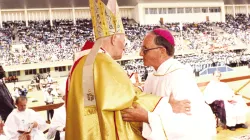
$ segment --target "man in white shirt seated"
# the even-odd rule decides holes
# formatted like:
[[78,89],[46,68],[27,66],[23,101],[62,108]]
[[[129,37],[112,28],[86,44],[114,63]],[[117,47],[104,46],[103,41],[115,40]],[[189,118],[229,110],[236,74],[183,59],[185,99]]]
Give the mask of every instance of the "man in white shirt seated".
[[[65,133],[66,117],[66,111],[65,104],[62,104],[64,105],[54,111],[54,115],[52,120],[51,121],[50,127],[49,129],[47,138],[50,139],[54,138],[55,136],[56,138],[55,137],[56,140],[58,136],[60,139],[60,140],[64,140],[65,138]],[[60,89],[59,89],[61,93],[63,101],[65,101],[65,97],[66,83],[63,83],[60,87]],[[58,135],[59,133],[59,136]]]
[[15,140],[19,139],[20,136],[29,130],[31,130],[30,131],[29,135],[32,140],[45,140],[44,134],[43,133],[43,129],[44,131],[46,127],[46,123],[45,121],[40,115],[40,114],[30,109],[26,109],[27,99],[27,98],[22,96],[17,98],[16,103],[17,109],[14,109],[8,117],[5,124],[5,135],[11,138],[8,140]]
[[[216,134],[216,129],[214,116],[210,107],[206,104],[194,78],[184,65],[175,59],[173,58],[175,49],[175,45],[174,38],[168,30],[162,29],[156,29],[147,34],[147,35],[144,39],[140,54],[143,58],[144,64],[146,66],[152,66],[155,70],[153,74],[150,74],[145,82],[143,91],[146,93],[150,93],[157,96],[163,97],[155,108],[153,112],[148,112],[136,104],[133,108],[123,110],[122,116],[124,121],[133,122],[143,122],[143,129],[142,134],[145,139],[150,140],[211,140]],[[173,101],[178,103],[183,102],[178,109],[174,106]]]
[[204,91],[204,96],[205,100],[208,104],[212,104],[216,101],[224,101],[225,115],[226,120],[226,124],[229,129],[233,131],[238,127],[247,128],[246,124],[245,126],[246,120],[247,106],[243,98],[239,95],[235,95],[233,90],[225,83],[224,82],[220,82],[221,74],[219,71],[215,71],[213,74],[214,77],[213,78],[207,86]]

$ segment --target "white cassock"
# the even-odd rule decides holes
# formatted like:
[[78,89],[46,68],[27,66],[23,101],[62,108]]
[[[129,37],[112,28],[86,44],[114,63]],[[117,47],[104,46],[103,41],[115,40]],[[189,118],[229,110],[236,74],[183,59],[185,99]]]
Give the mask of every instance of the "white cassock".
[[[145,83],[144,88],[144,93],[149,93],[163,97],[153,112],[149,112],[148,117],[150,123],[143,123],[143,135],[145,139],[152,140],[211,140],[216,134],[216,123],[215,118],[210,107],[205,103],[203,96],[195,80],[189,71],[181,63],[174,59],[170,58],[162,64],[154,74],[149,76]],[[173,113],[171,105],[168,103],[171,92],[176,100],[181,100],[188,99],[191,103],[191,115],[187,115],[183,113]]]
[[[214,81],[210,81],[210,82],[207,86],[204,91],[204,97],[207,103],[210,104],[217,100],[224,100],[225,109],[226,115],[226,125],[230,127],[234,127],[237,124],[245,124],[246,122],[246,116],[247,110],[248,112],[247,106],[243,98],[239,95],[235,95],[234,92],[226,83]],[[233,104],[229,103],[228,100],[234,100],[238,103]]]
[[65,138],[65,132],[62,130],[65,128],[66,122],[66,110],[65,105],[64,105],[59,108],[55,110],[54,111],[54,115],[51,121],[50,127],[48,133],[48,138],[51,139],[55,137],[56,131],[60,131],[60,140],[64,140]]
[[35,122],[35,120],[38,124],[38,126],[37,128],[33,128],[31,132],[31,139],[34,140],[46,140],[43,133],[47,126],[45,121],[40,115],[40,114],[30,109],[26,109],[26,110],[21,112],[16,109],[14,109],[10,114],[7,119],[4,127],[6,127],[5,132],[5,133],[10,139],[8,140],[18,140],[18,137],[21,135],[16,131],[20,130],[23,131],[27,130],[31,123]]
[[0,135],[0,140],[10,140],[6,137],[8,136],[2,135]]
[[192,73],[193,76],[194,71],[190,64],[188,63],[185,64],[185,65],[187,69],[190,73]]

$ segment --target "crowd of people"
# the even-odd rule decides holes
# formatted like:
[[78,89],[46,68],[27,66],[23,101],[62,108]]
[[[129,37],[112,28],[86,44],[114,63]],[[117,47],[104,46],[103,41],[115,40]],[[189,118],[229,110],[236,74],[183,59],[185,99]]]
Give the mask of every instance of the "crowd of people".
[[[180,55],[176,55],[175,58],[188,67],[193,72],[200,72],[205,69],[211,67],[227,66],[234,67],[242,66],[246,66],[249,64],[250,58],[250,54],[244,52],[246,51],[242,50],[240,51],[228,51],[222,52],[206,53],[194,54]],[[125,61],[123,68],[127,71],[128,75],[129,75],[134,72],[138,72],[138,73],[142,79],[145,75],[145,73],[146,69],[149,73],[154,71],[153,70],[153,69],[149,67],[144,67],[143,60],[139,59],[136,60],[129,60]]]
[[[53,26],[50,26],[50,21],[29,21],[29,27],[25,27],[25,22],[21,21],[9,22],[4,22],[3,27],[0,32],[1,33],[0,56],[2,65],[10,65],[36,63],[41,63],[55,61],[72,60],[75,52],[78,52],[87,40],[93,40],[93,28],[90,20],[86,19],[78,19],[75,26],[71,20],[53,20]],[[247,31],[248,26],[247,21],[248,17],[243,14],[239,14],[234,18],[230,15],[226,15],[226,23],[211,23],[207,22],[197,23],[185,23],[181,25],[178,23],[168,23],[161,25],[170,30],[174,35],[176,44],[175,49],[177,53],[187,50],[207,50],[218,46],[224,49],[220,52],[206,52],[176,56],[179,61],[192,67],[192,71],[198,72],[208,67],[215,66],[225,66],[223,65],[235,66],[246,65],[250,60],[249,53],[229,51],[226,49],[230,46],[236,46],[235,37],[240,38],[243,42],[247,42],[249,39]],[[125,55],[138,55],[141,47],[142,41],[147,32],[160,27],[157,25],[141,25],[134,22],[131,19],[123,18],[124,29],[128,39],[126,43]],[[130,74],[132,70],[140,73],[144,73],[145,69],[152,71],[150,68],[143,68],[141,59],[136,61],[126,64],[125,68]],[[14,43],[19,44],[23,44],[26,46],[15,50],[11,47]],[[214,29],[215,25],[225,30],[229,34],[218,32]],[[141,66],[139,70],[137,65]]]
[[[29,21],[29,27],[26,27],[24,21],[7,22],[3,22],[3,27],[0,32],[1,33],[0,44],[0,56],[2,65],[11,65],[33,63],[40,63],[52,61],[72,60],[75,52],[78,52],[87,40],[93,40],[93,32],[91,20],[85,19],[77,19],[75,26],[71,20],[53,20],[53,26],[50,26],[50,21]],[[188,23],[181,25],[178,23],[168,23],[163,25],[164,27],[169,29],[174,35],[176,44],[176,53],[188,50],[207,50],[216,47],[227,48],[231,46],[237,46],[234,37],[228,29],[229,28],[234,31],[237,37],[242,38],[236,33],[241,32],[245,32],[246,27],[242,27],[246,17],[243,15],[238,15],[239,17],[235,19],[227,15],[227,22],[223,24],[221,23],[215,23],[231,34],[225,34],[214,30],[214,23],[205,22],[199,23]],[[155,28],[159,28],[159,25],[141,25],[134,22],[131,19],[123,18],[123,23],[128,40],[126,43],[125,55],[138,55],[143,38],[147,32]],[[23,44],[26,46],[21,48],[12,49],[12,44]],[[243,41],[246,41],[247,37],[244,37]],[[183,57],[184,60],[187,57]]]
[[228,33],[238,38],[244,42],[245,44],[249,44],[250,42],[250,38],[249,29],[250,25],[249,18],[246,14],[236,14],[236,16],[234,19],[233,15],[226,15],[226,23],[217,23],[217,26],[221,27],[224,30]]

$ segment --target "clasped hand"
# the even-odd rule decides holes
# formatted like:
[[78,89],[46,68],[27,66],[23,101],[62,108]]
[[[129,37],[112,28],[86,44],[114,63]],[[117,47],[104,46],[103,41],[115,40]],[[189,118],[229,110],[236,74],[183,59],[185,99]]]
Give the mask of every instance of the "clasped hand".
[[37,122],[33,122],[33,128],[35,128],[39,125],[38,124]]
[[[122,110],[122,117],[124,121],[131,122],[148,122],[148,112],[137,104],[133,104],[133,108],[129,108]],[[188,115],[191,115],[190,111],[191,111],[190,101],[188,100],[181,100],[179,101],[174,99],[173,95],[171,94],[170,96],[169,103],[171,106],[174,113],[184,113]]]

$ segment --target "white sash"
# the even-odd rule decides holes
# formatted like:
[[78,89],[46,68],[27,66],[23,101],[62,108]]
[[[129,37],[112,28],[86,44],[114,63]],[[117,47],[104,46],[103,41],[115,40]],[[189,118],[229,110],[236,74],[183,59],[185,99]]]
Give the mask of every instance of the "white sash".
[[102,41],[98,40],[97,40],[94,45],[89,54],[88,54],[83,67],[82,80],[83,80],[82,83],[83,92],[84,100],[84,105],[85,107],[90,106],[95,106],[96,104],[95,92],[94,87],[94,65],[95,59],[102,44]]

